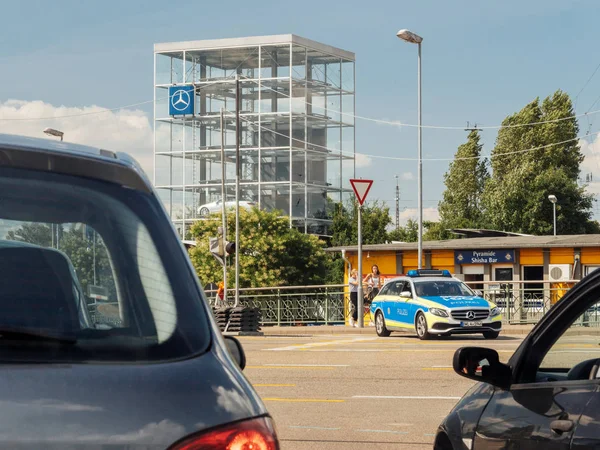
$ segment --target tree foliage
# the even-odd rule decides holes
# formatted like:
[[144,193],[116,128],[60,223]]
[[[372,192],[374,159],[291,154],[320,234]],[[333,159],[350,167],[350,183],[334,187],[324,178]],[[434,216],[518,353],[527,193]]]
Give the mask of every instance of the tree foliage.
[[[289,228],[289,217],[281,216],[279,211],[269,212],[255,208],[250,210],[240,209],[240,241],[237,245],[237,249],[240,253],[240,270],[239,275],[240,287],[290,286],[320,284],[325,281],[328,257],[324,250],[324,243],[317,236],[305,234],[294,228]],[[191,259],[203,285],[220,282],[223,277],[222,267],[211,254],[209,248],[209,238],[217,236],[218,228],[221,224],[220,215],[216,214],[197,222],[192,226],[191,235],[197,241],[197,246],[189,251]],[[227,213],[227,240],[231,242],[235,241],[235,214]],[[229,257],[228,274],[228,286],[233,286],[234,274],[233,257]]]
[[[345,205],[340,202],[336,205],[333,216],[332,233],[331,246],[357,245],[358,241],[358,203],[354,198]],[[376,244],[385,243],[388,239],[387,227],[391,224],[391,218],[389,212],[389,207],[382,205],[377,201],[372,203],[363,205],[362,214],[362,238],[363,244]]]
[[482,148],[479,131],[471,131],[465,144],[460,145],[455,155],[455,160],[450,163],[449,168],[444,177],[445,190],[443,194],[443,200],[439,203],[440,225],[438,235],[443,236],[444,228],[478,228],[482,223],[481,197],[483,193],[484,187],[489,175],[485,161],[480,159]]
[[[499,132],[491,161],[492,175],[485,187],[482,199],[487,227],[501,230],[541,235],[553,233],[553,206],[546,198],[553,193],[559,200],[557,207],[557,226],[559,234],[572,234],[585,233],[595,229],[596,225],[590,221],[593,196],[585,192],[585,187],[578,184],[581,163],[584,159],[577,141],[578,127],[569,96],[560,90],[541,102],[537,99],[527,105],[520,111],[506,118],[503,123],[504,127]],[[535,122],[546,122],[528,126],[514,127],[514,125],[530,124]],[[544,147],[533,151],[520,152],[535,147]],[[563,118],[568,120],[548,122]]]

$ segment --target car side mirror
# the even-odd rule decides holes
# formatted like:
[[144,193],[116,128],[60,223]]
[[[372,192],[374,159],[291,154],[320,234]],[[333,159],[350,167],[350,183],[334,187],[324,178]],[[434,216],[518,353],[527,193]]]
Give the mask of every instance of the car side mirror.
[[412,295],[410,291],[402,291],[400,295],[401,298],[405,298],[409,299],[412,298]]
[[229,351],[229,352],[242,371],[246,365],[246,360],[245,353],[241,344],[235,337],[231,336],[224,336],[225,342]]
[[499,356],[497,350],[479,347],[464,347],[459,349],[454,353],[453,364],[453,369],[457,374],[466,378],[481,382],[484,382],[503,389],[507,389],[511,386],[512,371],[509,366],[499,361]]
[[476,296],[483,297],[484,294],[483,293],[481,290],[476,290],[475,292]]

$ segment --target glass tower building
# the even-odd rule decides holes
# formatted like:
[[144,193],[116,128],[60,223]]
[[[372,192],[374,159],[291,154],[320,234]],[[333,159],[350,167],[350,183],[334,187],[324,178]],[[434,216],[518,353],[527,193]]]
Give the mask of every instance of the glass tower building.
[[[271,36],[155,44],[154,155],[154,184],[182,238],[186,238],[191,225],[211,212],[220,210],[221,188],[224,183],[227,202],[235,202],[236,152],[236,131],[240,133],[240,200],[267,210],[277,210],[290,218],[290,225],[306,232],[326,236],[330,235],[332,204],[345,200],[351,193],[349,181],[355,174],[355,58],[353,53],[293,35]],[[239,127],[237,131],[235,113],[239,107]],[[236,85],[239,89],[236,103]]]

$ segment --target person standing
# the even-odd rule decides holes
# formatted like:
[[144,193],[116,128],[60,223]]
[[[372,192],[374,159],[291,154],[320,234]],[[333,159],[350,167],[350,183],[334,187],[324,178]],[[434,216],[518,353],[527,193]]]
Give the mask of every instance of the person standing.
[[359,282],[358,273],[357,269],[352,269],[348,280],[350,295],[350,301],[351,315],[349,319],[349,323],[351,327],[357,326],[356,322],[358,319],[358,288]]
[[363,281],[363,284],[367,283],[368,289],[368,300],[371,301],[378,293],[381,288],[381,275],[379,269],[377,265],[373,265],[372,268],[371,273],[367,274]]

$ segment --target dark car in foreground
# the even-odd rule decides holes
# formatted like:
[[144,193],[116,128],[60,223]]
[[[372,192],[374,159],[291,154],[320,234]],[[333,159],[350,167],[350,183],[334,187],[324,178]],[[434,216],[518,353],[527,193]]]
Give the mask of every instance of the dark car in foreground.
[[600,316],[594,313],[600,300],[600,272],[594,272],[580,282],[555,305],[533,329],[507,363],[502,363],[496,350],[477,347],[463,347],[454,354],[453,368],[459,375],[479,382],[463,397],[441,424],[433,446],[437,450],[475,450],[502,449],[579,450],[600,448]]
[[243,449],[272,450],[279,449],[273,424],[262,402],[241,372],[245,363],[243,351],[237,340],[220,335],[190,262],[161,202],[138,164],[125,154],[46,140],[0,135],[0,448],[161,449]]

